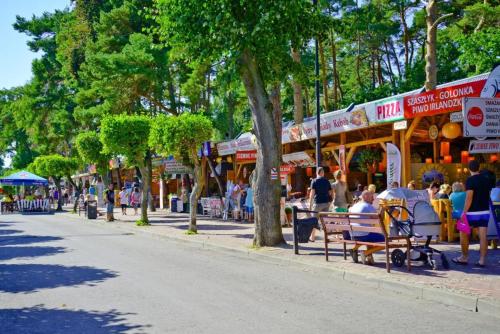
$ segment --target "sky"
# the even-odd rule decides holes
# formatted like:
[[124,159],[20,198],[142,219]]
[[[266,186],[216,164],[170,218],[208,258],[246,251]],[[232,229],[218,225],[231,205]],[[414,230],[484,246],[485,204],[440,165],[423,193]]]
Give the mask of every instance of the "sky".
[[34,15],[38,16],[45,12],[51,12],[56,9],[63,9],[69,6],[71,0],[0,0],[0,44],[2,49],[0,52],[0,89],[23,85],[31,79],[31,61],[38,56],[29,50],[26,44],[29,38],[25,35],[15,31],[12,25],[15,21],[16,15],[30,18]]

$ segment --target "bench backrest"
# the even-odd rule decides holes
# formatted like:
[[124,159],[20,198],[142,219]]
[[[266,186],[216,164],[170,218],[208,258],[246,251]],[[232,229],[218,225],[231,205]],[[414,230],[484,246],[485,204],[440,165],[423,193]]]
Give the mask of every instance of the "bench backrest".
[[328,234],[340,234],[346,231],[351,233],[356,232],[377,233],[386,235],[385,229],[379,215],[375,213],[335,213],[325,212],[318,215],[324,231]]

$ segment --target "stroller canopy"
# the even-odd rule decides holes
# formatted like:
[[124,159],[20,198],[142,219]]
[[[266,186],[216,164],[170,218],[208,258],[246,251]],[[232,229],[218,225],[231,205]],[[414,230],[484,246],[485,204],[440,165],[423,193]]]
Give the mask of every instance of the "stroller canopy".
[[413,210],[414,222],[415,225],[422,224],[441,224],[439,217],[433,208],[428,202],[422,201],[418,201],[414,206]]
[[48,183],[47,179],[41,177],[26,171],[22,171],[15,173],[3,178],[0,178],[0,184],[12,186],[23,186],[21,185],[30,186],[47,185]]

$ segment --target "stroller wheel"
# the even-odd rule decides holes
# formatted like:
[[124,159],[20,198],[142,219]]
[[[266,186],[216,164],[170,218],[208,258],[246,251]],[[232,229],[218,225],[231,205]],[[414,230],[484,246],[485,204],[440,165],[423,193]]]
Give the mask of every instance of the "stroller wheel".
[[445,255],[443,254],[445,253],[441,253],[441,262],[444,269],[448,270],[450,266],[448,261]]
[[356,263],[359,263],[359,255],[357,250],[355,251],[351,249],[350,251],[349,251],[353,261]]
[[391,261],[393,265],[397,267],[401,267],[403,266],[406,259],[406,255],[405,254],[402,250],[398,249],[396,249],[391,252]]

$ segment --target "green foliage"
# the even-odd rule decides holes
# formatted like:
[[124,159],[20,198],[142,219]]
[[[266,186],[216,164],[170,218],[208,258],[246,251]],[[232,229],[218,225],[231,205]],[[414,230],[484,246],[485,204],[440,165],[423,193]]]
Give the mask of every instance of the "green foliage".
[[136,221],[136,226],[150,226],[151,224],[147,221],[140,219]]
[[367,148],[362,150],[361,150],[358,155],[357,161],[359,165],[360,170],[365,173],[370,171],[370,166],[376,165],[382,161],[382,155],[380,150]]
[[100,140],[103,146],[103,153],[113,155],[122,155],[126,157],[128,162],[133,165],[143,166],[146,153],[149,148],[148,144],[148,140],[150,132],[151,120],[148,116],[128,115],[116,115],[114,116],[108,116],[102,120],[100,132]]
[[75,159],[66,157],[59,155],[55,154],[51,155],[40,156],[35,159],[33,163],[29,166],[29,170],[33,171],[36,174],[45,177],[51,177],[57,180],[61,179],[62,177],[71,175],[72,173],[76,171],[78,167],[78,163]]
[[149,142],[150,146],[156,148],[158,152],[168,155],[173,155],[178,159],[189,165],[193,165],[197,159],[197,153],[203,142],[210,140],[212,133],[212,123],[207,117],[200,114],[184,113],[176,117],[162,115],[158,116],[152,126]]
[[92,131],[82,132],[77,135],[75,143],[79,154],[83,161],[89,163],[97,163],[106,162],[109,160],[110,156],[102,153],[103,149],[103,146],[97,133]]

